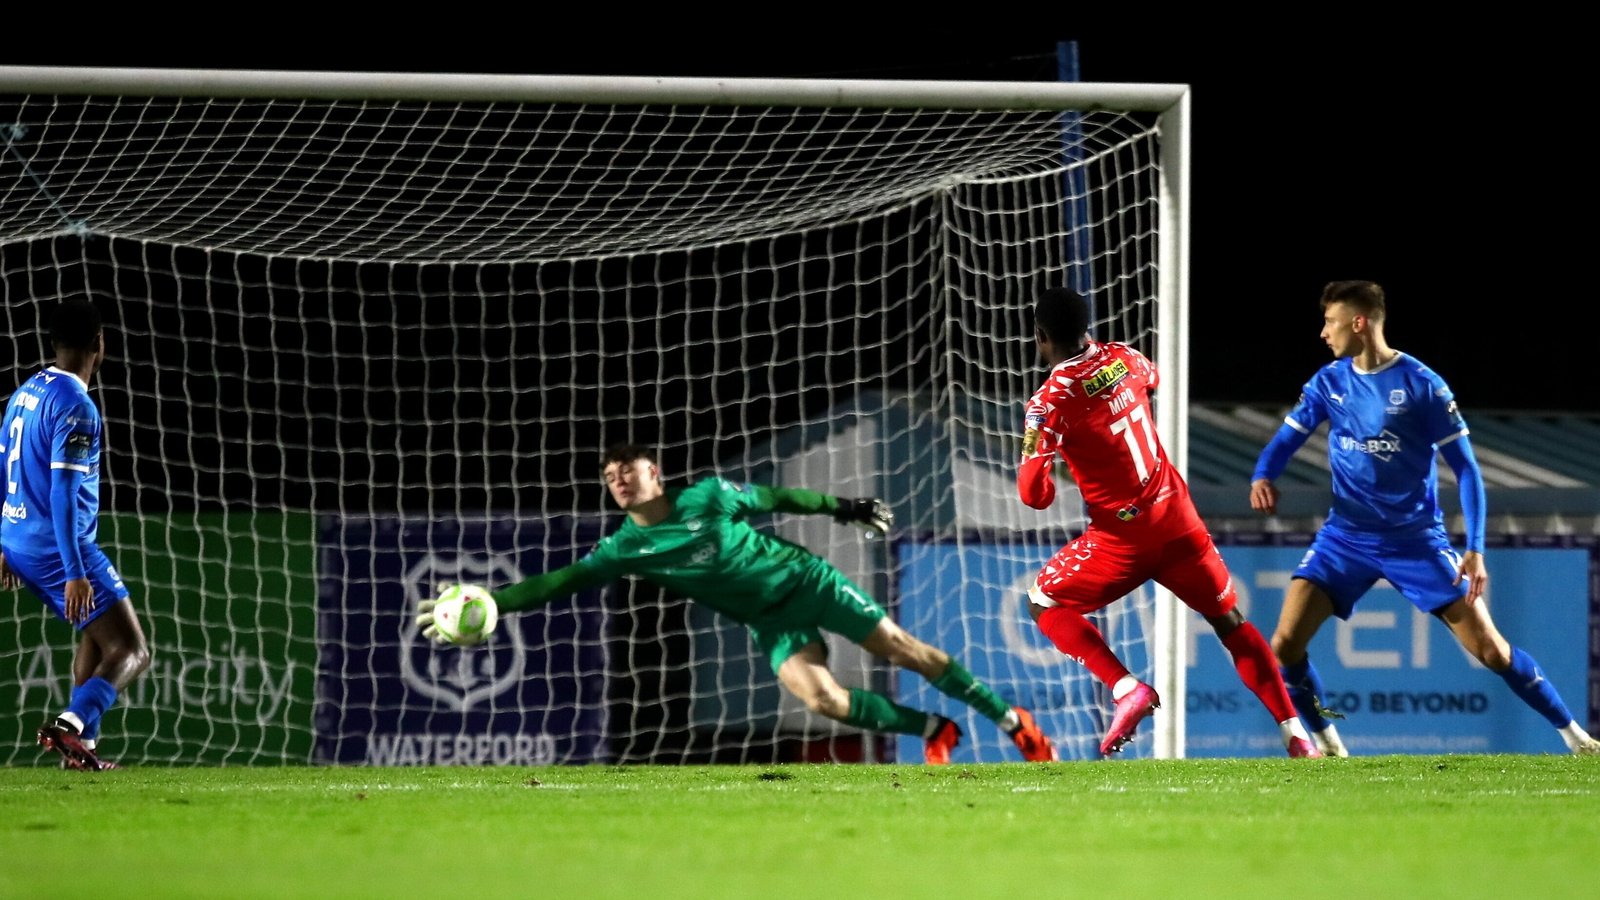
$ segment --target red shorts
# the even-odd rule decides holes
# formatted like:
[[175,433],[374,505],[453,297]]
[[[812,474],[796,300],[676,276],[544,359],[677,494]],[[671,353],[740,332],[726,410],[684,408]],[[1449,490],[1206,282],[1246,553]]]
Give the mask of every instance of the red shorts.
[[1230,575],[1206,528],[1201,526],[1174,536],[1157,536],[1130,529],[1131,533],[1091,525],[1082,536],[1060,549],[1044,567],[1029,594],[1032,602],[1047,606],[1061,606],[1080,613],[1094,612],[1131,593],[1151,579],[1169,590],[1184,604],[1207,618],[1225,615],[1238,603]]

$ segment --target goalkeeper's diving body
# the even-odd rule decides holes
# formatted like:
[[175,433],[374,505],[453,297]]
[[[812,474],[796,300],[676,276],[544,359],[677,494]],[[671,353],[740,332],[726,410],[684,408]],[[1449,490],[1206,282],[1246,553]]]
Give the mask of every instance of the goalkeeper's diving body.
[[[939,691],[972,707],[1010,735],[1026,761],[1055,761],[1058,753],[1027,710],[1011,706],[949,654],[910,635],[889,618],[884,608],[827,561],[805,548],[751,527],[746,518],[766,513],[823,514],[887,534],[893,514],[879,499],[841,499],[809,490],[736,483],[711,476],[679,490],[665,487],[653,452],[627,443],[609,448],[601,458],[603,478],[616,504],[628,514],[622,526],[574,564],[493,591],[501,613],[529,610],[561,597],[633,574],[743,623],[784,686],[813,712],[864,730],[922,736],[927,764],[945,764],[963,736],[958,724],[944,716],[908,708],[879,693],[840,685],[828,668],[823,629],[844,636],[874,655],[923,676]],[[435,641],[430,602],[423,602],[417,621]]]

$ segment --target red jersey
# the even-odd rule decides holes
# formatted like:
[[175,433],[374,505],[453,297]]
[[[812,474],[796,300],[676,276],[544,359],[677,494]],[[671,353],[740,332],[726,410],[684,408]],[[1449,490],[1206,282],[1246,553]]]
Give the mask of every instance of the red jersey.
[[1088,506],[1090,523],[1097,525],[1164,519],[1169,511],[1179,508],[1193,515],[1186,484],[1165,455],[1149,403],[1149,393],[1159,385],[1159,372],[1151,361],[1128,344],[1088,342],[1080,354],[1055,366],[1025,407],[1025,429],[1017,489],[1028,506],[1042,510],[1053,502],[1055,490],[1050,473],[1055,456],[1065,461]]

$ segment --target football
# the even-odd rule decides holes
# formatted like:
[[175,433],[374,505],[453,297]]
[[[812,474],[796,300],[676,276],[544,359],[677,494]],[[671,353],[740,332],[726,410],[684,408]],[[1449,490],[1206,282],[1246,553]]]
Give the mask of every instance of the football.
[[457,646],[471,646],[485,641],[497,626],[497,605],[489,591],[482,586],[467,584],[448,584],[441,590],[432,609],[433,625],[444,639]]

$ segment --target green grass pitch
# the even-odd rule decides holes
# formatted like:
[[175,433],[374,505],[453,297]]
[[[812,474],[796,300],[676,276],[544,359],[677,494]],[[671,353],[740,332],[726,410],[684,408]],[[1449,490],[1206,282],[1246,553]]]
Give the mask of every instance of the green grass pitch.
[[1118,760],[1048,764],[672,766],[508,768],[134,768],[95,775],[32,767],[0,768],[0,897],[193,898],[765,898],[1266,898],[1592,898],[1600,896],[1600,757],[1454,755],[1369,757],[1340,760]]

